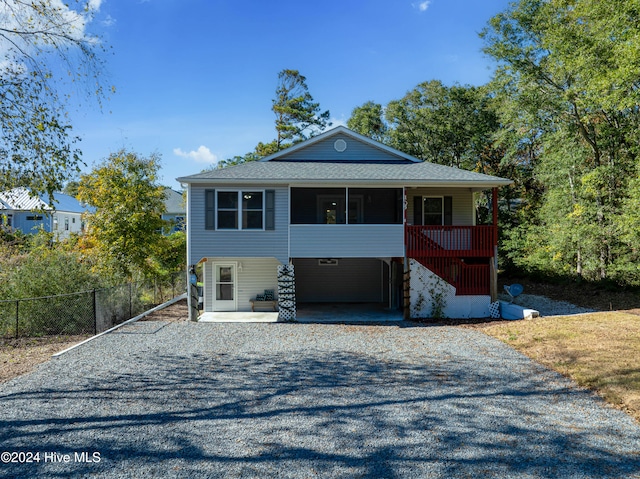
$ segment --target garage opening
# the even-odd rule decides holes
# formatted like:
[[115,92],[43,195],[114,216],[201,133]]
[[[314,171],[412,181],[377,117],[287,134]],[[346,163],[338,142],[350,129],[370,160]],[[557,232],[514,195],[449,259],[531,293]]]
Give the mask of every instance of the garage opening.
[[396,308],[400,306],[399,295],[399,288],[401,287],[402,267],[401,263],[390,258],[386,259],[374,258],[296,258],[292,260],[295,267],[296,285],[296,303],[378,303],[388,308]]

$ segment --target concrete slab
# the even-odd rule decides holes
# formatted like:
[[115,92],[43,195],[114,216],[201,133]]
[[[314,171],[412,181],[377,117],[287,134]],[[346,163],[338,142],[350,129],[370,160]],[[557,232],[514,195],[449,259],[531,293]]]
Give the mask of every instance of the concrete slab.
[[[297,321],[304,323],[341,323],[364,322],[362,323],[397,321],[403,321],[402,311],[396,310],[389,310],[384,304],[374,303],[304,303],[297,306]],[[226,322],[249,323],[278,322],[278,312],[205,312],[199,318],[198,322]]]
[[199,316],[198,322],[224,322],[253,323],[278,322],[278,312],[206,312]]
[[387,308],[385,304],[379,303],[305,303],[297,305],[297,321],[307,323],[340,323],[363,322],[378,322],[399,321],[403,321],[403,313],[399,310],[391,310]]

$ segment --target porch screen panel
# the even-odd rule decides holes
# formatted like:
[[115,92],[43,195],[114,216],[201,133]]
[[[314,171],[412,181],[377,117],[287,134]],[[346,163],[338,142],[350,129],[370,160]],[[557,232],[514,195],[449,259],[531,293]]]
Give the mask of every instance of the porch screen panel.
[[291,188],[291,224],[346,224],[346,190],[343,188]]
[[349,198],[349,209],[348,224],[402,224],[403,220],[403,193],[401,188],[349,188],[348,192]]

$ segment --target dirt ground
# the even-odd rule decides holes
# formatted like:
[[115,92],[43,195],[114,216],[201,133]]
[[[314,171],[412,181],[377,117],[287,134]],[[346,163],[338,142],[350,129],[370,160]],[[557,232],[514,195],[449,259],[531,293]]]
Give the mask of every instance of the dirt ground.
[[82,341],[90,336],[52,336],[37,338],[0,338],[0,383],[31,371],[37,365],[51,358],[52,355]]
[[[90,337],[90,335],[84,336],[52,336],[37,338],[0,338],[0,383],[31,371],[39,364],[50,359],[52,355],[70,347]],[[183,300],[148,316],[144,320],[171,321],[188,321],[187,301]]]
[[142,319],[142,321],[166,321],[171,322],[188,321],[188,308],[186,299],[185,299],[151,314]]

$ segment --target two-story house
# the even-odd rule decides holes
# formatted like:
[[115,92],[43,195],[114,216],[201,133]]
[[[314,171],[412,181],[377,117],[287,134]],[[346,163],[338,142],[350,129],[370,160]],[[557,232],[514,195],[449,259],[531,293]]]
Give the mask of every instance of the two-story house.
[[[338,127],[258,161],[179,178],[187,187],[187,254],[189,265],[203,263],[204,311],[251,311],[250,301],[265,290],[273,290],[277,299],[283,292],[278,280],[278,271],[294,281],[296,303],[334,302],[375,302],[405,309],[406,316],[427,317],[437,313],[452,317],[488,317],[492,294],[496,294],[495,260],[497,253],[497,189],[512,182],[505,179],[425,162],[342,127]],[[474,200],[476,193],[493,190],[493,225],[477,225]]]

